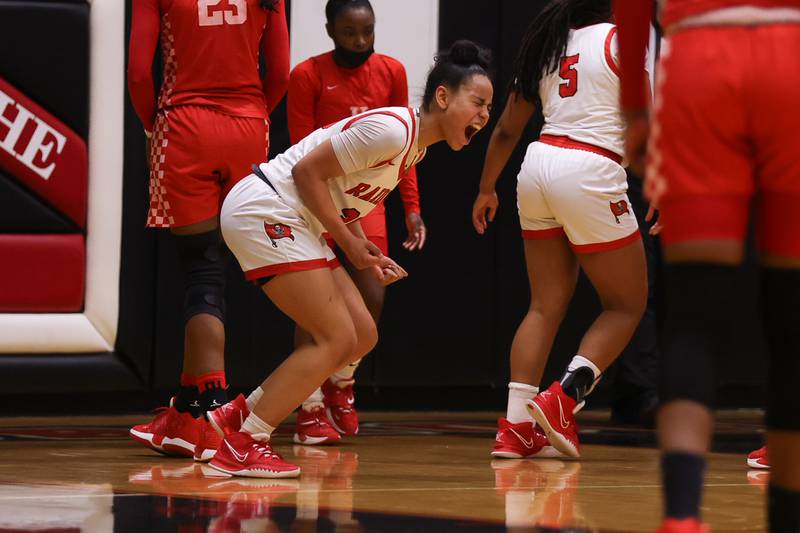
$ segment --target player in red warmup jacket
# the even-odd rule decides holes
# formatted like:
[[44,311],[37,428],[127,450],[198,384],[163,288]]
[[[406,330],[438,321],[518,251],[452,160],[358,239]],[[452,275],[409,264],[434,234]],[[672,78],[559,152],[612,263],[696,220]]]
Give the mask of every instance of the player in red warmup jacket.
[[[250,165],[267,157],[269,142],[269,114],[287,91],[289,63],[288,34],[283,0],[133,0],[128,72],[129,93],[148,140],[150,205],[147,218],[147,227],[170,229],[183,272],[185,290],[184,311],[185,333],[183,369],[180,390],[170,403],[151,423],[135,426],[130,433],[134,439],[159,452],[210,460],[220,440],[201,415],[227,402],[224,363],[224,268],[219,222],[220,207],[227,192],[250,171]],[[152,75],[153,58],[159,39],[163,56],[163,79],[160,92],[156,97]],[[266,76],[259,76],[259,56],[265,61]]]
[[[297,143],[318,128],[370,109],[408,105],[408,87],[405,69],[398,60],[373,51],[375,16],[369,0],[329,0],[326,5],[327,31],[335,46],[334,50],[311,58],[297,65],[291,72],[288,95],[288,122],[292,143]],[[340,435],[355,435],[358,431],[358,417],[354,406],[353,377],[358,361],[339,370],[303,404],[294,439],[305,444],[321,444],[340,440]],[[421,217],[415,166],[402,174],[399,188],[405,209],[408,237],[402,245],[408,250],[421,249],[425,243],[427,230]],[[378,322],[385,299],[385,287],[366,272],[357,270],[344,258],[343,264],[352,277],[374,319]],[[369,215],[361,219],[360,223],[368,239],[380,248],[384,255],[389,255],[385,208],[382,201]],[[308,334],[298,329],[297,343],[308,342]],[[328,237],[329,244],[333,247],[333,241]]]
[[752,214],[761,261],[761,313],[770,356],[766,421],[769,459],[764,448],[750,455],[753,462],[770,464],[769,511],[770,532],[800,531],[800,402],[794,388],[800,372],[800,242],[800,173],[797,89],[800,79],[800,0],[667,0],[661,15],[668,38],[658,77],[652,129],[648,124],[642,68],[651,5],[640,0],[617,0],[623,79],[622,103],[628,117],[627,154],[632,162],[642,167],[649,132],[646,192],[660,210],[667,285],[667,304],[662,351],[664,361],[662,403],[658,418],[666,512],[662,531],[702,531],[699,512],[705,462],[712,431],[715,382],[714,361],[724,361],[723,344],[727,337],[737,270],[743,259],[747,229]]

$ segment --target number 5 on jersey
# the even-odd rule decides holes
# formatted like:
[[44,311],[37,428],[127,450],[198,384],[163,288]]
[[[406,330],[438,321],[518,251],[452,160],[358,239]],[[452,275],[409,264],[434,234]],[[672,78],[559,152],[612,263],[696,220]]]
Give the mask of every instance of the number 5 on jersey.
[[200,26],[217,26],[225,24],[235,25],[242,24],[247,20],[247,5],[246,0],[197,0],[199,23]]
[[559,76],[566,82],[559,85],[559,95],[563,98],[573,97],[578,91],[578,72],[575,67],[579,61],[580,53],[562,58],[560,66]]

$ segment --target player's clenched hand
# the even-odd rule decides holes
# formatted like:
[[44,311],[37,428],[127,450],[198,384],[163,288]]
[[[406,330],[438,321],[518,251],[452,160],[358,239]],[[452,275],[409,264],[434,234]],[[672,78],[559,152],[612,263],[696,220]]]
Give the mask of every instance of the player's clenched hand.
[[412,251],[416,249],[421,250],[425,243],[427,235],[427,229],[419,213],[411,212],[406,218],[406,224],[408,232],[408,237],[403,243],[403,247],[407,250]]
[[371,267],[371,271],[376,278],[385,286],[389,285],[408,276],[408,273],[393,260],[390,258],[383,256],[380,264]]
[[499,205],[499,201],[496,192],[494,191],[489,193],[479,192],[474,203],[472,213],[472,221],[477,233],[482,235],[488,227],[488,223],[494,220],[496,211]]
[[357,269],[361,270],[382,265],[381,260],[385,258],[379,248],[373,243],[367,239],[354,236],[348,240],[342,248],[350,261]]
[[632,170],[639,175],[644,175],[645,164],[649,132],[649,120],[646,111],[625,111],[627,125],[625,143],[625,148],[626,158]]

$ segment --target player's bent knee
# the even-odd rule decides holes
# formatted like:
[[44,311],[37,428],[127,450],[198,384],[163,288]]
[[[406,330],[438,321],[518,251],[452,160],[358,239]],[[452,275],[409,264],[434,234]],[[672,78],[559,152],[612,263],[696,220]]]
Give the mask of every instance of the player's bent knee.
[[224,262],[221,238],[218,230],[192,235],[175,235],[174,237],[184,277],[185,294],[184,303],[184,319],[187,323],[192,317],[201,314],[209,314],[224,322],[225,314],[224,287]]
[[377,344],[379,336],[375,322],[370,320],[364,324],[362,324],[358,331],[358,343],[355,356],[358,359],[362,358],[374,349]]

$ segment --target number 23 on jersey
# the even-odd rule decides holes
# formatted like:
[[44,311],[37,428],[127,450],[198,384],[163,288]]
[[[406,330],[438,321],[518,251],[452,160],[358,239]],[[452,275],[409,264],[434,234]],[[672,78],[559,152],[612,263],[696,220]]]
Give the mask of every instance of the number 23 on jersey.
[[247,20],[247,0],[197,0],[198,10],[198,21],[200,26],[219,26],[225,24],[235,25],[242,24]]

